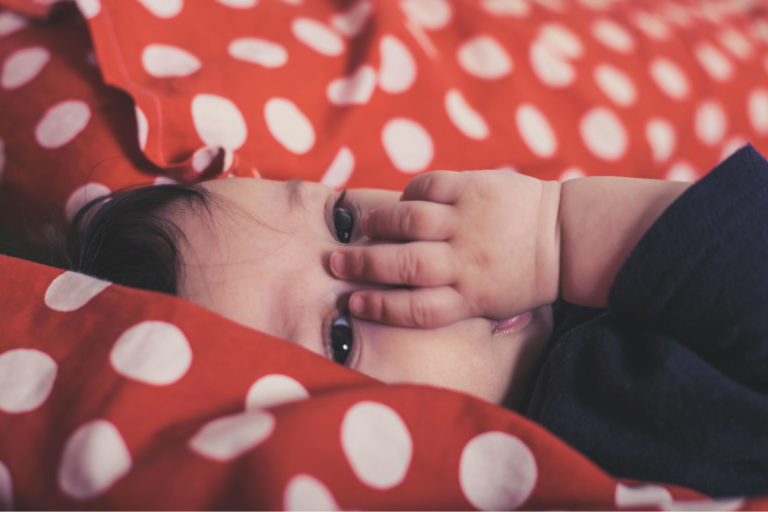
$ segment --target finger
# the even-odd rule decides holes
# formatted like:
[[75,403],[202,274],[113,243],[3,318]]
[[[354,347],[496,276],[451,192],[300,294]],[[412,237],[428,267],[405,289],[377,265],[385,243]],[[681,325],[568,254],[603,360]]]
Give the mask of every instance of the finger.
[[464,177],[461,172],[447,171],[434,171],[416,176],[405,188],[401,200],[405,201],[416,200],[426,200],[439,203],[450,204],[456,201],[459,197],[464,186]]
[[437,242],[419,242],[400,244],[381,244],[343,249],[336,251],[330,257],[330,268],[337,277],[353,281],[365,281],[392,285],[435,286],[455,283],[456,267],[453,251],[447,243]]
[[449,239],[455,232],[457,221],[455,208],[448,205],[423,201],[406,201],[404,202],[392,203],[369,211],[363,219],[361,223],[363,231],[368,237],[373,238],[392,240],[416,240],[437,241]]
[[463,320],[469,316],[469,310],[463,298],[453,287],[447,286],[418,288],[412,290],[402,289],[380,290],[363,290],[355,292],[350,296],[349,305],[351,313],[360,318],[376,322],[397,326],[421,328],[436,328]]

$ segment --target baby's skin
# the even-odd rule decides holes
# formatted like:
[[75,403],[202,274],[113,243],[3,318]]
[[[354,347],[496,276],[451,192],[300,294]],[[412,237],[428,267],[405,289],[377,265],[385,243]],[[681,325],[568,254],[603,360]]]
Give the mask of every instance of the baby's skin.
[[357,188],[341,194],[318,183],[237,178],[202,183],[214,198],[210,211],[178,207],[168,212],[185,236],[180,243],[179,295],[244,325],[281,338],[385,382],[410,382],[448,388],[513,408],[524,404],[534,379],[536,367],[552,331],[551,304],[559,297],[580,305],[603,306],[613,277],[633,246],[658,216],[690,184],[619,178],[582,178],[563,183],[545,182],[510,171],[475,171],[467,172],[434,172],[415,177],[403,193]]
[[373,240],[408,243],[385,243],[340,249],[331,255],[331,268],[337,276],[350,280],[397,285],[401,288],[354,291],[349,298],[349,310],[360,318],[395,325],[432,328],[479,316],[501,320],[550,304],[560,297],[574,304],[604,308],[612,281],[633,247],[664,210],[691,185],[685,182],[606,177],[580,178],[561,183],[542,181],[516,173],[493,171],[452,172],[439,171],[416,176],[407,186],[399,202],[371,210],[361,221],[362,231]]

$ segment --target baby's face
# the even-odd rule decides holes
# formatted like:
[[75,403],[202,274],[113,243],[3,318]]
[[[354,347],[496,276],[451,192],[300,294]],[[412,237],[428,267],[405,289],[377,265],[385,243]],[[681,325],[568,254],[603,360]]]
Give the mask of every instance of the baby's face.
[[235,321],[289,341],[383,381],[427,384],[466,392],[492,402],[515,406],[527,391],[533,367],[551,331],[551,310],[547,307],[520,316],[517,328],[494,336],[494,321],[484,318],[472,318],[438,329],[413,329],[376,324],[351,317],[345,309],[345,298],[354,290],[376,285],[343,281],[334,277],[329,269],[329,254],[346,244],[371,244],[361,232],[357,221],[370,209],[399,200],[399,192],[379,190],[349,190],[339,205],[340,194],[323,185],[295,180],[290,182],[238,178],[210,181],[203,185],[220,200],[214,201],[211,218],[200,212],[175,213],[174,218],[189,239],[179,245],[184,266],[180,274],[179,295]]

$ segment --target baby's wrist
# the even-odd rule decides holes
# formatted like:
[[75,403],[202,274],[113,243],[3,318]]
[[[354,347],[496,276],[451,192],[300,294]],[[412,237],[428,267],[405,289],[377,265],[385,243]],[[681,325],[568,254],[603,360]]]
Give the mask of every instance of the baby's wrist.
[[560,205],[563,187],[559,181],[543,181],[541,191],[539,221],[537,233],[537,253],[535,257],[535,287],[537,294],[537,307],[553,303],[560,296],[561,236]]

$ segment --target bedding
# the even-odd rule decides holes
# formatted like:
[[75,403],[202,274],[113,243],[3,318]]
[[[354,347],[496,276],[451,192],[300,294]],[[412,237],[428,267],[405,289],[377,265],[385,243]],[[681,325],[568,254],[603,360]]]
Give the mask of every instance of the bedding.
[[[56,240],[77,208],[89,198],[132,184],[246,176],[320,181],[332,187],[403,187],[414,174],[435,169],[503,168],[551,179],[603,174],[695,180],[748,139],[763,154],[768,150],[768,13],[761,2],[695,1],[353,0],[82,0],[71,2],[0,0],[0,220],[31,239]],[[615,479],[541,427],[515,413],[462,394],[416,385],[385,385],[283,341],[249,329],[174,297],[122,287],[47,266],[5,256],[0,258],[0,508],[67,509],[636,509],[768,509],[768,498],[739,496],[718,501],[676,486]]]

